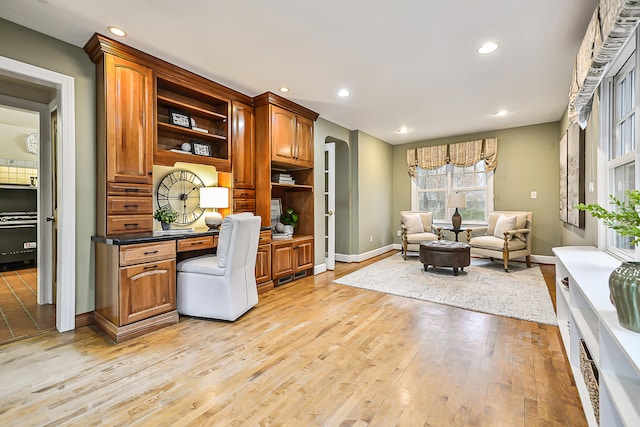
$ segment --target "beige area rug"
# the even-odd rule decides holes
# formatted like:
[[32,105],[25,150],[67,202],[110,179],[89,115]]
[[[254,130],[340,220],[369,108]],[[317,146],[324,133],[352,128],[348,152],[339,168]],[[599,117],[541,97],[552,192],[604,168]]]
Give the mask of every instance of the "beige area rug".
[[426,273],[417,257],[410,257],[405,261],[400,254],[396,254],[335,280],[335,283],[443,304],[480,312],[515,318],[557,326],[556,316],[547,287],[539,267],[534,264],[530,269],[523,263],[514,262],[509,264],[509,272],[504,272],[502,260],[493,262],[487,259],[472,259],[472,264],[454,276],[451,268],[435,268],[430,266]]

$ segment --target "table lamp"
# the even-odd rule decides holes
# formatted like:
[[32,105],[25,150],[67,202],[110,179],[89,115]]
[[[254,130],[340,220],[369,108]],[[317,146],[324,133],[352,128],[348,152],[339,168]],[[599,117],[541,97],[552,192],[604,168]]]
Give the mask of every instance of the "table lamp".
[[462,219],[458,211],[458,208],[466,208],[466,199],[464,193],[453,193],[449,195],[447,201],[447,208],[455,208],[455,211],[452,217],[452,225],[454,229],[460,229]]
[[[229,189],[225,187],[202,187],[200,190],[200,207],[205,209],[205,224],[211,229],[219,228],[223,219],[221,214],[214,209],[219,208],[229,208]],[[214,210],[209,211],[208,208],[213,208]]]

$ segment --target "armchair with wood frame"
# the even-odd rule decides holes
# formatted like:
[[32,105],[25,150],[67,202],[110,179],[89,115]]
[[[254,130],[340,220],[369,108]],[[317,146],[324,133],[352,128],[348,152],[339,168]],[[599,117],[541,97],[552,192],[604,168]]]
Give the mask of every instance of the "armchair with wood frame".
[[531,230],[533,213],[521,211],[497,211],[488,213],[488,226],[467,229],[467,241],[470,246],[470,252],[471,256],[489,257],[492,261],[496,258],[503,260],[505,270],[507,273],[509,260],[525,257],[527,267],[531,268]]
[[401,211],[401,224],[402,246],[402,253],[405,261],[409,251],[418,255],[420,243],[427,241],[441,240],[441,228],[433,225],[433,213],[421,211]]

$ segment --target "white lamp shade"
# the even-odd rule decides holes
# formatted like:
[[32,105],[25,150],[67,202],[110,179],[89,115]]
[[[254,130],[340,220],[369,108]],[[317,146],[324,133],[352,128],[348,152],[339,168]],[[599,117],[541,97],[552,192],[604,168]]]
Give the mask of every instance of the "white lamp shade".
[[464,193],[451,193],[453,194],[449,194],[447,201],[447,207],[450,208],[466,208],[466,198]]
[[225,208],[229,207],[229,189],[225,187],[201,187],[200,190],[200,208]]

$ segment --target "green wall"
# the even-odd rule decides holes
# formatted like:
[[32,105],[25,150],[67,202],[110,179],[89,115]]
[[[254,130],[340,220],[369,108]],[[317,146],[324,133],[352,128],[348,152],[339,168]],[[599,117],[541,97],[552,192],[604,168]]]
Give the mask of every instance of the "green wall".
[[76,314],[94,310],[94,262],[91,238],[95,231],[95,211],[96,207],[95,184],[95,110],[95,67],[82,49],[2,19],[0,19],[0,55],[6,57],[73,77],[75,81],[75,89],[76,179],[75,183],[76,201]]
[[[407,149],[425,146],[437,145],[493,137],[498,138],[498,165],[494,173],[494,209],[530,211],[534,213],[532,231],[532,254],[552,256],[552,248],[562,244],[561,234],[562,224],[559,218],[559,159],[560,121],[543,124],[456,136],[393,146],[393,160],[392,223],[395,231],[400,229],[400,211],[411,209],[411,191],[410,178],[407,172],[406,157]],[[537,199],[531,199],[531,191],[537,191]],[[396,243],[402,242],[394,231],[393,235]]]
[[[597,181],[597,158],[599,131],[599,97],[596,91],[592,107],[592,112],[585,131],[585,203],[589,204],[598,202],[597,197],[598,179]],[[585,227],[581,229],[576,227],[562,222],[561,239],[562,246],[581,246],[588,245],[597,246],[598,242],[598,220],[587,213],[585,215]],[[565,133],[569,125],[568,112],[565,112],[560,123],[560,137]],[[594,191],[589,191],[589,183],[593,183]]]

